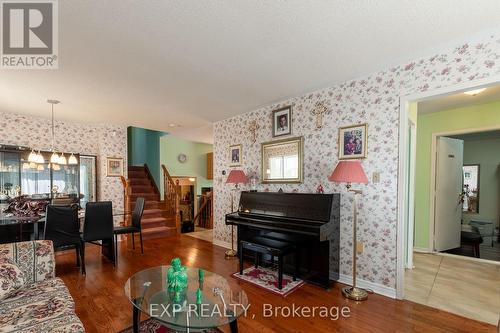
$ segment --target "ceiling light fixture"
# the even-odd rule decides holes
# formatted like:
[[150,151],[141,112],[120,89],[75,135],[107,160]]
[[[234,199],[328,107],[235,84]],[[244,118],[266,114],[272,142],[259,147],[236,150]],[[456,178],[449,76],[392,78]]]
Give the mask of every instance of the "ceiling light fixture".
[[[50,99],[46,101],[48,102],[47,103],[51,104],[51,133],[52,137],[51,148],[52,154],[50,159],[50,163],[55,164],[64,164],[60,162],[62,162],[62,158],[56,153],[55,148],[55,140],[54,119],[54,105],[56,105],[60,103],[60,101],[51,99]],[[63,161],[66,161],[65,157]]]
[[40,164],[44,164],[45,162],[44,158],[38,149],[38,153],[36,154],[35,161],[33,162]]
[[34,149],[31,149],[31,151],[28,157],[28,162],[36,163],[37,158],[37,154],[35,153]]
[[480,89],[476,89],[464,92],[464,94],[471,96],[475,96],[481,93],[485,90],[487,89],[485,88],[478,88]]
[[168,124],[169,127],[180,127],[180,125],[173,123]]
[[62,165],[66,165],[68,164],[67,161],[66,156],[65,158],[64,153],[61,153],[60,157],[59,158],[58,164]]
[[71,165],[76,165],[78,164],[78,160],[77,159],[73,153],[71,153],[70,157],[68,159],[68,164]]
[[57,153],[53,152],[50,159],[50,163],[51,163],[55,164],[59,162],[59,157]]

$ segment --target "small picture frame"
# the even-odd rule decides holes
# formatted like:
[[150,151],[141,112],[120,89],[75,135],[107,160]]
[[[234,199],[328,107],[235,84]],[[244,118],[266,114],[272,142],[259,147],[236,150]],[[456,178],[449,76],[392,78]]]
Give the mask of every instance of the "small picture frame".
[[123,176],[124,174],[124,162],[123,158],[107,157],[106,166],[106,171],[107,177],[116,177]]
[[362,159],[366,158],[367,154],[367,124],[358,124],[360,125],[355,125],[344,127],[339,128],[339,160],[352,159]]
[[238,145],[233,145],[229,147],[229,155],[230,161],[229,165],[232,166],[238,166],[242,165],[242,145],[240,144]]
[[273,111],[272,112],[273,127],[272,136],[277,137],[292,134],[292,106],[287,106]]

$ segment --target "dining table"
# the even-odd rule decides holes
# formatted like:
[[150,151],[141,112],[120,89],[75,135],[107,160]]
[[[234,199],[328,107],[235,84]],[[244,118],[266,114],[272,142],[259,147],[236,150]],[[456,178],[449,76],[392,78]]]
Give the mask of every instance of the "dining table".
[[[39,224],[45,223],[45,215],[22,216],[11,214],[12,213],[6,214],[0,210],[0,227],[6,226],[25,225],[33,225],[33,240],[39,239]],[[78,212],[78,217],[80,221],[80,230],[83,231],[83,222],[85,218],[85,210],[81,208]],[[118,210],[113,210],[113,217],[118,216],[124,216],[132,213],[128,211]]]
[[[14,227],[18,226],[20,234],[22,234],[22,230],[24,226],[33,225],[33,231],[31,235],[31,240],[38,240],[40,237],[40,228],[43,228],[46,219],[44,214],[40,215],[26,216],[21,216],[10,213],[4,213],[2,209],[0,209],[0,228],[7,227]],[[102,241],[102,254],[114,262],[113,236],[112,234],[109,241]],[[85,209],[80,209],[78,212],[78,217],[80,224],[80,231],[83,232],[83,228],[85,217]],[[119,210],[113,210],[113,217],[120,216],[125,216],[131,214],[131,211]]]

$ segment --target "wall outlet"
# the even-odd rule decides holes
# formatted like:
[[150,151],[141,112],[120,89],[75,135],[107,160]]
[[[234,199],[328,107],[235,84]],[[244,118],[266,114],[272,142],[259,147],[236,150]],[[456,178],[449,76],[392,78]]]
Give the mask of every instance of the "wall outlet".
[[375,183],[379,183],[380,181],[380,172],[375,171],[374,173],[373,171],[372,178],[372,182]]
[[356,245],[356,249],[358,254],[362,254],[364,250],[364,243],[361,241],[357,241]]

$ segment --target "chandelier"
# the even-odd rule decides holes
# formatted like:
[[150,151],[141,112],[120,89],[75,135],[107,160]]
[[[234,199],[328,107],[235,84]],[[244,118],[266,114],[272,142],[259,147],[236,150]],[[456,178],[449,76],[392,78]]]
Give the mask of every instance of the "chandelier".
[[[54,105],[60,104],[60,101],[53,99],[48,99],[47,103],[51,104],[51,147],[50,151],[52,152],[50,159],[50,163],[49,167],[55,170],[60,170],[60,165],[74,165],[78,164],[78,161],[72,152],[68,160],[61,151],[60,155],[56,152],[55,145],[55,136],[54,113]],[[39,149],[37,153],[33,148],[28,157],[28,162],[33,163],[40,164],[44,164],[45,161]],[[40,165],[37,169],[40,171],[43,170],[43,165],[40,169]]]

